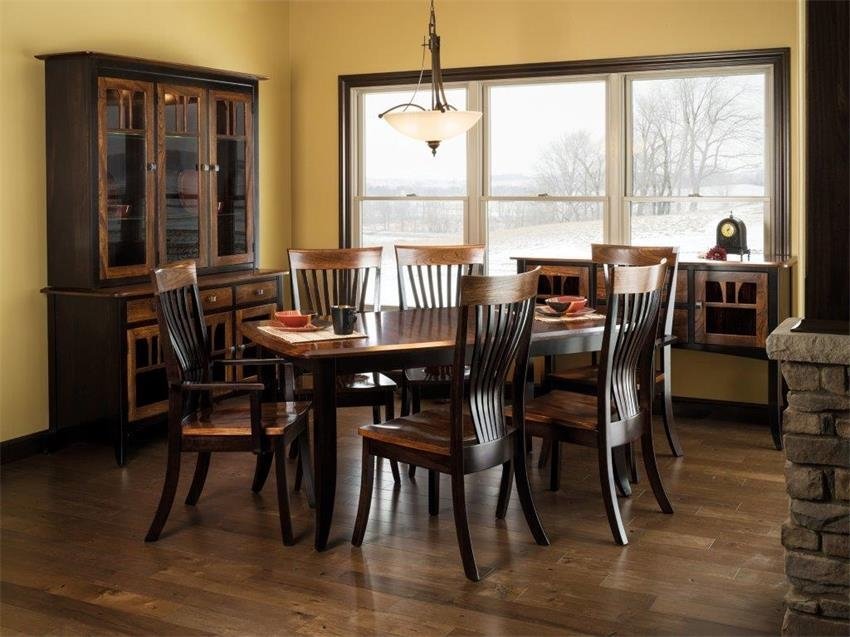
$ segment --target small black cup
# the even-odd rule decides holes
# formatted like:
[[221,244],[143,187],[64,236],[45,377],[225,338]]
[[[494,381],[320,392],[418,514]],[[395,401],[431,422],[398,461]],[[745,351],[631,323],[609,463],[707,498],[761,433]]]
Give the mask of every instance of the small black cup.
[[333,330],[336,335],[347,335],[352,333],[357,318],[356,307],[348,305],[339,305],[335,306],[331,306],[331,314],[333,325]]

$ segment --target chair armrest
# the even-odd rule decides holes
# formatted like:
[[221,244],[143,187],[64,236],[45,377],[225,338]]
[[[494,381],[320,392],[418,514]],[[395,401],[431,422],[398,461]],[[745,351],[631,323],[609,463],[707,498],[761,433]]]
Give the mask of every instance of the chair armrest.
[[662,347],[674,344],[679,340],[677,336],[673,335],[665,335],[665,336],[657,338],[655,342],[655,347]]
[[205,383],[199,382],[185,381],[178,386],[183,390],[190,391],[232,390],[250,391],[254,392],[259,391],[263,391],[266,387],[261,383],[216,382],[209,382]]

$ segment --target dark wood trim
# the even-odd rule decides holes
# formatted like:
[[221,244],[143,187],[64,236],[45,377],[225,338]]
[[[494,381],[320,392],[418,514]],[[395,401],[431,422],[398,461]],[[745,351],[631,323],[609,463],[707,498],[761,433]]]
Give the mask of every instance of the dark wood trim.
[[810,0],[805,3],[806,11],[806,175],[806,244],[805,317],[814,319],[847,321],[850,317],[850,289],[847,282],[850,277],[850,149],[850,53],[850,4],[845,0]]
[[690,418],[711,418],[719,420],[730,420],[738,422],[743,422],[768,426],[770,406],[768,404],[740,402],[688,397],[681,397],[673,396],[672,400],[677,409],[677,416],[682,416]]
[[[773,141],[775,160],[773,180],[774,217],[771,221],[773,228],[773,243],[768,249],[775,255],[786,257],[791,254],[790,235],[790,48],[763,49],[629,57],[592,60],[567,61],[442,69],[444,82],[503,79],[516,79],[660,70],[676,70],[723,66],[769,65],[773,68],[774,84],[774,134]],[[420,73],[416,70],[338,76],[339,117],[339,247],[351,247],[350,206],[353,185],[351,178],[353,149],[349,137],[350,127],[351,88],[416,83]],[[430,71],[423,75],[423,83],[430,83]]]
[[44,453],[48,450],[50,434],[49,430],[45,430],[3,441],[0,445],[0,464],[5,464],[23,459],[40,453]]
[[37,60],[45,60],[68,57],[88,56],[96,59],[102,63],[117,63],[122,66],[131,65],[165,67],[171,71],[176,70],[184,71],[196,75],[205,75],[214,77],[233,78],[239,78],[251,81],[258,81],[267,80],[268,76],[240,72],[223,70],[215,68],[140,58],[132,56],[126,56],[93,51],[82,50],[68,52],[39,54],[34,56]]

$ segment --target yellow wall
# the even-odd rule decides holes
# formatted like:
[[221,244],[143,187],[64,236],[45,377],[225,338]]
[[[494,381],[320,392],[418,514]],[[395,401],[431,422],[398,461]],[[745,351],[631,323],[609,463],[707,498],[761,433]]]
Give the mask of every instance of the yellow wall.
[[[338,187],[337,160],[337,76],[341,74],[413,69],[419,67],[421,39],[426,17],[424,0],[387,2],[299,0],[229,2],[116,0],[96,2],[0,0],[0,265],[0,439],[4,440],[44,429],[47,425],[47,361],[45,301],[38,291],[46,283],[44,117],[43,65],[31,57],[36,53],[87,49],[258,73],[272,77],[260,87],[260,243],[263,266],[283,265],[286,247],[337,246]],[[799,202],[798,15],[798,0],[705,0],[631,1],[437,0],[444,66],[450,67],[785,46],[792,47],[792,242],[797,253],[803,220]],[[762,402],[766,390],[762,362],[676,352],[674,391],[679,395]]]
[[38,290],[46,284],[45,164],[43,63],[32,57],[38,53],[78,50],[93,50],[256,73],[272,78],[260,87],[260,251],[263,265],[280,266],[290,242],[289,152],[289,5],[284,2],[170,2],[105,0],[101,2],[0,1],[0,193],[0,412],[0,439],[4,440],[45,429],[48,422],[46,302]]
[[[792,153],[798,153],[796,112],[797,70],[797,0],[708,0],[628,1],[438,0],[437,8],[443,67],[454,67],[773,47],[792,47]],[[427,19],[425,1],[344,1],[296,0],[291,3],[293,244],[301,248],[338,245],[338,180],[337,75],[417,69],[420,62],[420,46]],[[674,362],[674,392],[679,395],[763,403],[766,397],[765,363],[676,351]],[[798,244],[800,210],[792,207],[794,250]],[[797,192],[798,164],[792,163],[792,190]]]

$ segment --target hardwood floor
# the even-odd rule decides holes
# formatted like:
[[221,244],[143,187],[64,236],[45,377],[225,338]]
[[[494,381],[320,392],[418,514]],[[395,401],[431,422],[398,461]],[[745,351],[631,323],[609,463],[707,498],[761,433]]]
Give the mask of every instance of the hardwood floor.
[[214,454],[205,490],[196,508],[182,505],[195,461],[185,462],[178,497],[159,543],[142,542],[155,508],[165,468],[165,440],[155,439],[138,450],[125,468],[117,467],[107,446],[80,443],[48,456],[35,457],[2,467],[0,630],[4,634],[309,634],[454,635],[659,634],[678,635],[778,634],[786,585],[779,528],[787,513],[781,454],[773,449],[767,427],[681,418],[678,424],[686,456],[678,460],[670,456],[658,421],[656,446],[665,483],[677,513],[662,515],[644,478],[631,498],[620,501],[631,544],[615,547],[605,518],[593,450],[564,445],[561,491],[546,492],[548,471],[530,463],[536,502],[553,545],[537,547],[526,527],[515,492],[505,521],[494,519],[500,469],[469,477],[467,490],[474,545],[484,580],[476,585],[465,579],[456,543],[448,484],[442,490],[440,516],[428,518],[426,472],[412,483],[404,470],[401,488],[394,490],[389,465],[381,462],[366,539],[360,550],[349,545],[359,489],[360,442],[354,427],[372,420],[370,409],[341,410],[340,471],[331,549],[319,555],[312,550],[313,516],[302,494],[291,497],[297,546],[285,548],[280,541],[273,475],[259,497],[250,492],[254,458],[242,454]]

